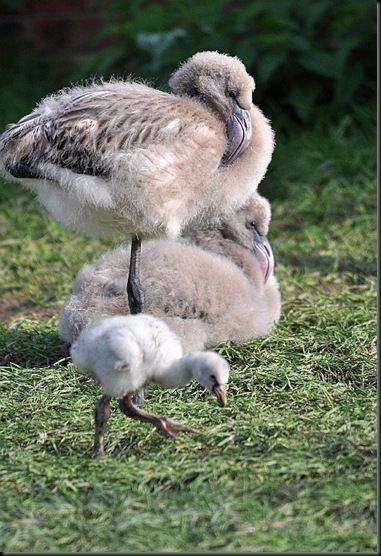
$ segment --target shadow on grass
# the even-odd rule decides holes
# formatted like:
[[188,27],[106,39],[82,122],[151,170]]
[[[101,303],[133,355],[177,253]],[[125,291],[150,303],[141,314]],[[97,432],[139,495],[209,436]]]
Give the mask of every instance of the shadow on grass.
[[63,358],[61,348],[63,343],[57,332],[52,330],[46,330],[38,331],[25,329],[24,325],[16,326],[9,328],[1,324],[0,331],[0,365],[3,366],[14,364],[25,367],[45,367],[55,363]]

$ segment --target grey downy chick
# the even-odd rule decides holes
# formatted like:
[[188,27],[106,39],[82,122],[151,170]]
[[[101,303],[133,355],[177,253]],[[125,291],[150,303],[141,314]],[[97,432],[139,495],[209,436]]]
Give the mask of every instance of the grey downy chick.
[[123,241],[131,241],[130,272],[127,283],[130,312],[138,312],[144,309],[144,290],[141,285],[139,268],[141,240],[160,236],[177,237],[183,228],[196,222],[207,222],[236,210],[250,198],[265,174],[273,152],[273,133],[269,122],[252,101],[254,81],[238,58],[216,52],[199,52],[190,58],[173,73],[169,82],[171,93],[164,92],[137,81],[116,79],[67,88],[42,100],[32,112],[8,127],[0,137],[0,174],[8,180],[15,181],[36,193],[39,200],[56,220],[68,228],[90,236],[101,236]]
[[[218,224],[190,229],[188,240],[152,240],[145,243],[141,261],[143,287],[146,291],[146,312],[163,319],[182,340],[186,351],[202,350],[228,340],[239,343],[268,334],[280,317],[281,299],[278,282],[274,274],[274,259],[267,236],[271,214],[269,202],[256,192],[247,205]],[[59,330],[60,336],[69,345],[75,340],[83,329],[104,317],[129,314],[129,307],[125,296],[126,276],[129,267],[125,247],[121,246],[114,250],[103,254],[95,264],[83,266],[76,278],[72,294],[68,297],[61,311]]]

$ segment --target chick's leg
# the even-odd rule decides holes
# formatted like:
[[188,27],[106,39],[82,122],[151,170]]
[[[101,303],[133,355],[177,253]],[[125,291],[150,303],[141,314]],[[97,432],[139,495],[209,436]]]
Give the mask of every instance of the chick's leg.
[[94,443],[92,451],[92,458],[96,457],[100,455],[104,455],[104,436],[105,428],[106,424],[110,417],[111,413],[110,404],[111,399],[108,395],[103,395],[97,403],[95,409],[94,418],[95,416],[95,428]]
[[160,433],[167,437],[176,437],[179,432],[197,432],[197,429],[195,429],[186,425],[176,424],[166,417],[158,417],[140,409],[133,404],[131,396],[129,394],[119,400],[119,408],[124,414],[130,417],[144,422],[148,422],[155,426]]

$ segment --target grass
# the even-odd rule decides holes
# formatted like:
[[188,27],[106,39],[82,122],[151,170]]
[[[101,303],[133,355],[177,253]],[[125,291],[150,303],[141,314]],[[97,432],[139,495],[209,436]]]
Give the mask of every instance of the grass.
[[30,194],[13,185],[0,184],[0,280],[2,321],[0,325],[0,410],[2,425],[0,433],[0,526],[1,550],[17,552],[376,552],[376,333],[376,192],[374,139],[348,119],[335,128],[320,128],[278,141],[274,165],[259,191],[272,199],[273,217],[269,235],[277,261],[276,272],[281,284],[283,307],[281,320],[269,336],[237,346],[227,342],[215,347],[232,365],[228,406],[222,409],[195,384],[175,392],[149,387],[146,404],[151,410],[200,428],[199,433],[168,441],[144,424],[130,421],[115,409],[106,433],[106,456],[93,461],[89,456],[93,432],[93,409],[100,390],[60,357],[57,329],[59,310],[72,287],[74,276],[83,263],[93,261],[110,245],[69,233],[49,218]]

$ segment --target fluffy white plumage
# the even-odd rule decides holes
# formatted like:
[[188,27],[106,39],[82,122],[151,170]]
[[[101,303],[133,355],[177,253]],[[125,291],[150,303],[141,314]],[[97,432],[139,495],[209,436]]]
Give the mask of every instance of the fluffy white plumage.
[[195,431],[190,427],[174,423],[165,417],[158,418],[134,406],[130,396],[137,390],[152,382],[168,388],[174,388],[185,385],[194,378],[216,395],[218,402],[221,406],[226,405],[226,387],[229,377],[230,369],[228,364],[221,356],[214,352],[194,352],[185,354],[180,338],[161,320],[150,315],[141,313],[137,315],[117,316],[104,319],[84,330],[71,348],[71,358],[79,371],[92,377],[102,387],[103,395],[97,405],[95,417],[95,433],[93,457],[103,453],[104,426],[110,415],[110,401],[112,397],[120,398],[120,409],[130,417],[152,423],[163,435],[173,437],[182,431]]

